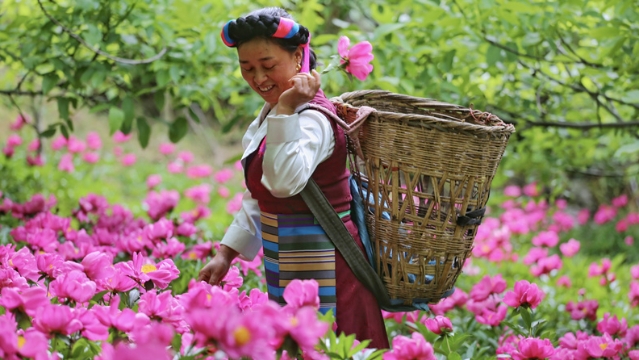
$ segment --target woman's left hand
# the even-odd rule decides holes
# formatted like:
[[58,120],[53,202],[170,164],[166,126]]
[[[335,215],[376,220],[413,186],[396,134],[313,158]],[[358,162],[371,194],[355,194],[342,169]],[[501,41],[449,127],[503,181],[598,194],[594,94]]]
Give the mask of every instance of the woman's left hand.
[[292,86],[281,94],[278,101],[277,114],[292,115],[297,107],[312,100],[320,88],[321,82],[320,74],[313,69],[311,73],[299,73],[292,77],[289,82]]

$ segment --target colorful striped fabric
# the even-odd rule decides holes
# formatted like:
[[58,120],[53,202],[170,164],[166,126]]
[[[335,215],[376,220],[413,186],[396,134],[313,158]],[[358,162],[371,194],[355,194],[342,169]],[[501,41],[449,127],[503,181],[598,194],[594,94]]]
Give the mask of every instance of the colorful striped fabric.
[[[264,261],[269,299],[284,305],[283,292],[285,287],[294,279],[315,279],[319,284],[320,310],[323,314],[332,309],[334,315],[336,306],[335,273],[335,247],[315,218],[310,214],[279,215],[261,212],[262,240],[264,251]],[[350,210],[338,215],[342,217],[350,214]]]

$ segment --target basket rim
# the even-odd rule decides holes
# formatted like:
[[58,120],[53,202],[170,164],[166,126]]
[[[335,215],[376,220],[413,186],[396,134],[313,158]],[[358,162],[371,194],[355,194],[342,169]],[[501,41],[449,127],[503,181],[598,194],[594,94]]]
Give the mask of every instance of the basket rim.
[[[384,118],[392,118],[394,120],[403,122],[413,120],[422,121],[448,129],[453,130],[480,132],[495,134],[511,134],[515,132],[515,127],[511,124],[504,123],[504,125],[487,125],[475,124],[461,120],[451,120],[434,116],[419,114],[400,113],[396,112],[382,111],[375,109],[374,114]],[[440,109],[446,111],[456,111],[471,114],[472,109],[428,98],[421,98],[403,94],[399,94],[384,90],[360,90],[358,91],[348,92],[336,97],[330,99],[331,101],[341,103],[353,108],[358,108],[349,103],[354,100],[366,100],[367,97],[372,96],[395,98],[402,101],[413,102],[418,106],[427,107],[432,106],[434,110]]]

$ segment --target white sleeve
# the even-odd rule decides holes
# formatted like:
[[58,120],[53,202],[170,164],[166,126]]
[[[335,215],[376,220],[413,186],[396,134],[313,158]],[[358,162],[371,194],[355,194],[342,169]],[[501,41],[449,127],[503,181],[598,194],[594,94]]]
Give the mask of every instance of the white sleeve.
[[334,134],[329,121],[322,113],[314,110],[309,110],[290,115],[273,115],[267,117],[266,149],[263,160],[263,176],[260,182],[276,197],[283,198],[293,196],[301,192],[319,164],[327,159],[332,154],[335,144]]
[[[243,195],[242,204],[241,208],[235,216],[233,221],[222,239],[221,244],[225,245],[236,251],[243,257],[249,260],[254,259],[262,246],[261,239],[261,230],[260,211],[256,200],[252,198],[250,191],[246,190]],[[258,129],[259,121],[254,121],[249,127],[242,140],[242,144],[245,150]]]
[[225,245],[237,251],[240,255],[249,260],[254,259],[262,246],[261,239],[261,230],[260,211],[256,200],[252,198],[251,194],[247,189],[243,195],[242,206],[222,239],[221,244]]

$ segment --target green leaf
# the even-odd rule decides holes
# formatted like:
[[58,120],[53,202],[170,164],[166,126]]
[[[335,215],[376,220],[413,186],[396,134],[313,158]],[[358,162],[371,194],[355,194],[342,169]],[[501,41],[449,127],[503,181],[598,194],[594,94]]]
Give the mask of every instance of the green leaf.
[[176,143],[180,141],[188,132],[188,124],[187,120],[183,117],[179,117],[170,125],[169,134],[169,138],[171,142]]
[[116,107],[111,107],[109,110],[109,114],[108,116],[110,135],[112,135],[119,129],[120,129],[124,121],[124,112],[120,109]]
[[165,102],[165,95],[164,91],[156,91],[154,94],[154,100],[157,108],[160,113],[164,110]]
[[625,95],[624,94],[622,100],[624,100],[626,102],[634,103],[638,103],[639,105],[639,90],[630,90],[632,91],[628,91]]
[[163,88],[164,87],[167,85],[170,79],[170,76],[168,72],[164,70],[160,70],[162,71],[158,71],[156,75],[156,81],[158,86]]
[[528,308],[524,307],[519,307],[519,311],[520,313],[526,329],[530,329],[532,324],[532,317]]
[[487,65],[492,66],[494,66],[501,58],[501,51],[503,50],[498,47],[493,45],[489,45],[489,46],[486,53],[486,61]]
[[91,349],[87,339],[82,337],[81,337],[73,344],[71,352],[71,357],[76,359],[80,359],[89,358],[86,353],[90,351]]
[[42,92],[45,96],[47,94],[56,86],[59,79],[58,75],[54,73],[51,73],[44,76],[42,82]]
[[138,131],[138,140],[142,148],[146,148],[148,145],[151,133],[151,128],[144,117],[138,117],[136,122]]
[[70,138],[69,137],[69,133],[67,128],[64,124],[60,124],[59,126],[62,134],[65,138],[66,139]]
[[173,338],[171,344],[171,345],[173,349],[176,353],[179,353],[181,348],[182,342],[182,335],[178,333],[176,333]]
[[93,107],[89,110],[89,113],[94,113],[103,111],[109,109],[111,105],[107,103],[101,103],[103,104],[99,104]]
[[[404,23],[386,23],[388,24],[383,24],[377,27],[374,31],[373,36],[376,40],[385,35],[396,31],[402,28],[407,24]],[[354,45],[356,44],[351,44]]]
[[58,111],[60,118],[65,119],[65,120],[69,119],[69,100],[66,98],[60,97],[58,98],[57,99]]
[[132,129],[132,127],[135,116],[133,99],[129,95],[123,99],[122,104],[122,110],[124,114],[124,120],[122,125],[120,129],[123,133],[128,135]]
[[447,357],[448,360],[462,360],[462,359],[461,355],[455,352],[452,352],[448,354]]
[[40,136],[46,138],[51,138],[56,132],[56,128],[55,126],[51,126],[44,131],[40,133]]

